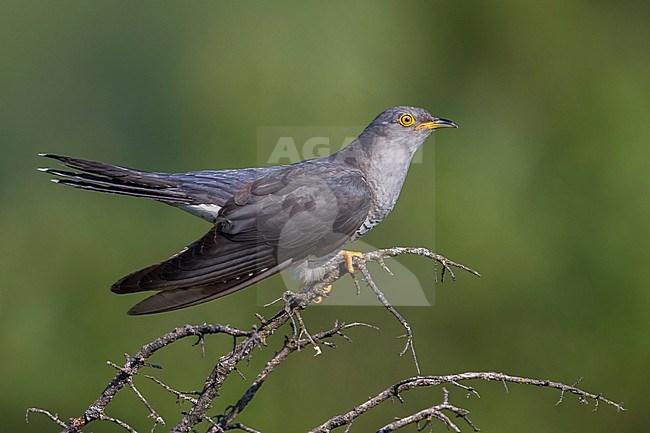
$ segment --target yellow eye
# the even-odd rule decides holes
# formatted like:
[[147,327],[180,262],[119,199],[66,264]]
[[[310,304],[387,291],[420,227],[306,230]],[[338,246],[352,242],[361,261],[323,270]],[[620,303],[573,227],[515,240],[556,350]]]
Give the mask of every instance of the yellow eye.
[[399,116],[398,121],[399,124],[405,127],[409,127],[413,125],[415,121],[414,117],[410,114],[408,113],[404,113]]

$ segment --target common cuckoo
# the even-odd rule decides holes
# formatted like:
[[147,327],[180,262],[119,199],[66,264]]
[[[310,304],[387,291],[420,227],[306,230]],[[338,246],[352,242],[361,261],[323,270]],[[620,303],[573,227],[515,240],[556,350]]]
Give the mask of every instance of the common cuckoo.
[[74,171],[46,168],[41,170],[58,177],[52,181],[77,188],[152,199],[177,207],[212,223],[208,233],[167,260],[129,274],[112,285],[111,290],[120,294],[144,291],[158,291],[129,309],[129,314],[136,315],[170,311],[203,303],[234,292],[291,267],[306,281],[319,278],[323,263],[342,253],[350,268],[350,253],[341,249],[370,230],[385,218],[396,203],[414,153],[437,128],[457,128],[454,122],[433,116],[425,109],[407,106],[399,106],[388,109],[377,116],[355,140],[341,150],[327,157],[306,160],[288,165],[255,168],[193,171],[185,173],[150,172],[52,154],[40,154],[58,161]]

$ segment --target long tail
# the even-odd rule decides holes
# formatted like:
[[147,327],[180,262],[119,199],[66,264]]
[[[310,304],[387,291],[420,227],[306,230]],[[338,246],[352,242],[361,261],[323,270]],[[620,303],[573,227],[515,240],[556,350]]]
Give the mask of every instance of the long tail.
[[148,198],[175,205],[189,205],[202,202],[185,186],[183,181],[170,174],[141,171],[109,164],[58,155],[44,153],[38,155],[55,160],[79,172],[47,168],[40,168],[39,170],[58,177],[51,181],[81,189],[131,196]]

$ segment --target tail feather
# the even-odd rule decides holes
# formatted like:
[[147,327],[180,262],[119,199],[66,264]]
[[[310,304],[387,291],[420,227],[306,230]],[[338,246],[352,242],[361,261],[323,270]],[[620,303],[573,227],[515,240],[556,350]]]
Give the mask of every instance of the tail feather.
[[53,169],[44,168],[39,170],[41,171],[59,177],[53,180],[54,182],[70,186],[81,189],[124,195],[154,199],[170,203],[181,204],[190,204],[194,202],[187,194],[177,190],[171,189],[161,190],[145,186],[141,186],[130,183],[118,182],[107,178],[84,173],[79,173]]
[[208,170],[179,173],[147,172],[114,165],[53,154],[43,153],[39,156],[55,160],[75,171],[44,168],[38,170],[59,177],[54,182],[82,189],[131,196],[149,198],[176,206],[194,215],[214,223],[220,207],[224,206],[243,185],[261,176],[272,168],[254,168],[234,170]]
[[82,189],[131,196],[149,198],[177,205],[186,205],[199,203],[186,188],[179,188],[182,182],[165,173],[155,173],[131,169],[114,165],[52,154],[40,154],[40,156],[56,160],[66,166],[82,172],[76,172],[46,168],[38,169],[44,172],[59,177],[54,182]]
[[[128,182],[140,179],[147,179],[151,181],[152,173],[100,162],[91,161],[82,159],[59,155],[44,153],[38,155],[40,156],[58,161],[62,164],[71,168],[111,178],[115,180],[122,180]],[[174,186],[168,183],[161,182],[162,179],[158,179],[157,186]]]
[[150,192],[137,192],[130,189],[123,188],[112,186],[102,186],[89,183],[57,179],[52,180],[57,183],[74,187],[80,189],[95,191],[121,195],[153,199],[156,200],[171,204],[178,204],[180,205],[193,203],[193,201],[188,199],[178,199],[165,194],[157,194]]

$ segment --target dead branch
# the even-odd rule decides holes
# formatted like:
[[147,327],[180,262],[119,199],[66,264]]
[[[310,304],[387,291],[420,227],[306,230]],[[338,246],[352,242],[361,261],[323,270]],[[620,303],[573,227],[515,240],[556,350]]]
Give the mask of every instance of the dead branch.
[[[86,410],[81,416],[71,419],[62,432],[80,432],[82,427],[95,420],[105,420],[114,422],[129,431],[135,431],[126,424],[114,418],[109,417],[104,413],[105,408],[119,391],[127,385],[138,372],[140,368],[147,365],[146,361],[157,351],[174,342],[189,336],[202,336],[210,334],[224,334],[236,337],[246,336],[250,333],[227,325],[213,324],[204,324],[200,325],[187,325],[177,328],[142,347],[134,357],[128,357],[124,367],[118,367],[118,372],[97,399]],[[34,411],[34,407],[28,410]]]
[[243,411],[248,404],[253,398],[264,382],[274,370],[278,366],[292,353],[297,351],[315,342],[320,342],[335,335],[346,336],[342,331],[358,326],[365,326],[375,328],[371,325],[355,322],[348,324],[340,324],[336,323],[332,329],[318,333],[308,338],[298,338],[298,335],[294,335],[291,339],[286,340],[282,349],[274,355],[272,359],[268,361],[264,368],[236,404],[231,407],[227,414],[223,415],[216,424],[207,431],[210,433],[215,433],[227,430],[233,427],[231,423],[237,415]]
[[[569,393],[577,395],[580,402],[585,403],[589,400],[605,403],[614,407],[620,411],[624,410],[623,405],[604,398],[602,394],[596,394],[585,391],[574,386],[548,380],[514,376],[496,372],[466,372],[466,373],[437,376],[419,376],[403,380],[387,388],[378,394],[362,403],[346,413],[331,418],[319,426],[309,431],[309,433],[324,433],[348,424],[358,417],[392,398],[400,399],[403,392],[422,387],[433,387],[448,384],[459,386],[460,382],[480,379],[487,381],[497,381],[551,388],[560,390],[562,394]],[[473,425],[466,416],[469,412],[464,409],[458,408],[449,404],[448,395],[446,389],[443,403],[427,409],[387,425],[379,432],[388,432],[431,416],[439,419],[454,431],[460,431],[458,427],[443,420],[439,416],[445,410],[451,411],[454,415],[464,418],[469,424]],[[461,389],[469,389],[465,384]],[[471,395],[476,393],[471,387]]]
[[[344,331],[357,326],[373,327],[363,323],[336,323],[331,329],[312,334],[308,332],[300,312],[310,304],[328,296],[330,285],[348,273],[346,263],[333,263],[321,281],[307,286],[299,293],[285,292],[282,298],[283,305],[270,320],[257,315],[261,323],[248,331],[225,325],[187,325],[177,328],[142,347],[134,357],[126,355],[126,363],[122,366],[111,363],[118,371],[97,399],[81,415],[66,422],[46,410],[35,408],[28,409],[27,413],[42,413],[63,428],[62,433],[77,433],[89,423],[100,420],[112,422],[131,433],[137,433],[128,423],[106,414],[106,408],[116,394],[126,387],[132,390],[144,405],[154,422],[152,429],[166,423],[135,385],[134,379],[142,367],[159,367],[147,362],[157,351],[181,339],[191,336],[197,336],[203,352],[204,337],[213,334],[226,334],[234,339],[233,349],[219,357],[200,391],[186,392],[177,391],[150,375],[145,376],[179,399],[187,402],[192,406],[169,431],[175,433],[191,432],[201,421],[209,424],[208,433],[216,433],[234,430],[256,433],[255,429],[235,421],[256,395],[269,376],[292,354],[311,345],[319,356],[322,352],[321,346],[335,347],[331,339],[337,337],[348,339]],[[597,404],[603,402],[623,411],[622,405],[611,401],[598,394],[592,394],[575,387],[557,382],[513,376],[491,372],[470,372],[443,376],[418,376],[404,380],[390,387],[344,414],[333,417],[309,432],[328,432],[343,425],[349,427],[355,419],[394,396],[401,401],[400,393],[419,387],[430,387],[448,384],[479,396],[474,387],[460,383],[478,379],[534,385],[561,390],[560,402],[566,393],[576,394],[583,403],[591,399]],[[233,372],[240,374],[237,365],[242,361],[250,359],[255,349],[266,345],[267,339],[288,322],[293,332],[285,340],[283,347],[269,359],[265,366],[236,403],[228,407],[222,415],[211,418],[208,414],[226,379]],[[367,261],[377,261],[384,270],[390,272],[383,260],[405,254],[418,255],[434,260],[434,275],[436,262],[442,265],[441,280],[447,272],[454,279],[453,267],[478,275],[476,271],[423,248],[408,248],[397,247],[365,253],[363,258],[354,258],[354,264],[367,284],[382,304],[400,323],[405,329],[406,344],[400,355],[411,352],[418,375],[420,371],[415,351],[413,332],[410,325],[388,301],[374,281],[366,266]],[[449,403],[449,394],[445,388],[443,402],[384,425],[379,432],[394,431],[407,425],[424,423],[428,426],[435,418],[454,431],[461,431],[449,416],[462,418],[472,428],[476,429],[467,416],[468,410]]]

